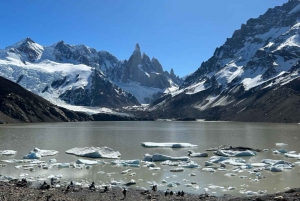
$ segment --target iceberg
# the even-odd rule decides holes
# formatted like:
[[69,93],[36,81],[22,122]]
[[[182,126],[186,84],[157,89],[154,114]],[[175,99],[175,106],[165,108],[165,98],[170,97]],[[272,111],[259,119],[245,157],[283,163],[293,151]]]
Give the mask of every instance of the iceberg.
[[221,156],[212,156],[208,162],[205,163],[209,164],[209,162],[214,163],[219,163],[228,164],[236,166],[241,166],[246,164],[246,161],[244,159],[240,158],[233,158]]
[[8,156],[11,155],[15,155],[17,151],[11,150],[0,150],[0,155],[4,155]]
[[112,166],[113,165],[122,166],[139,167],[140,167],[140,161],[139,159],[136,159],[132,160],[119,160],[111,161]]
[[105,158],[116,159],[121,155],[120,152],[114,150],[108,147],[101,147],[103,148],[97,147],[93,147],[77,148],[77,147],[66,151],[66,153],[71,154],[73,154],[77,156],[87,157],[94,158]]
[[40,159],[41,157],[52,156],[58,154],[58,151],[52,150],[42,150],[38,148],[34,148],[34,149],[22,158],[26,159]]
[[58,166],[58,168],[69,168],[70,167],[70,163],[60,163],[56,166]]
[[246,151],[239,151],[223,150],[218,150],[213,153],[217,154],[215,155],[228,157],[243,156],[255,156],[256,154],[256,152],[248,150]]
[[193,161],[192,161],[188,163],[184,162],[182,162],[178,165],[185,168],[201,168],[201,165],[199,165]]
[[287,146],[289,144],[281,143],[275,143],[277,147],[278,146]]
[[170,181],[167,185],[167,187],[178,187],[176,186],[180,185],[182,184],[180,182],[172,181],[171,183]]
[[208,157],[208,153],[204,152],[205,153],[197,153],[192,150],[189,150],[188,152],[188,156],[193,157]]
[[166,160],[166,161],[159,163],[162,165],[176,166],[180,165],[179,164],[179,162],[169,161],[171,160]]
[[202,171],[213,172],[217,172],[212,168],[203,168]]
[[182,168],[176,168],[174,169],[170,169],[171,172],[181,172],[185,170]]
[[26,159],[41,159],[41,155],[40,154],[33,151],[30,152],[22,158]]
[[285,153],[284,155],[289,158],[297,158],[298,159],[299,158],[300,160],[300,155],[298,154]]
[[80,159],[79,159],[75,162],[78,164],[93,165],[95,165],[99,163],[96,161],[90,160]]
[[163,143],[149,142],[142,142],[141,145],[147,148],[163,147],[168,148],[184,148],[193,147],[197,147],[197,145],[195,145],[188,143],[170,143],[172,142],[167,143]]
[[189,157],[184,156],[182,157],[174,157],[161,154],[157,154],[157,153],[153,155],[147,154],[145,154],[143,160],[146,161],[160,161],[173,160],[188,161],[189,161]]

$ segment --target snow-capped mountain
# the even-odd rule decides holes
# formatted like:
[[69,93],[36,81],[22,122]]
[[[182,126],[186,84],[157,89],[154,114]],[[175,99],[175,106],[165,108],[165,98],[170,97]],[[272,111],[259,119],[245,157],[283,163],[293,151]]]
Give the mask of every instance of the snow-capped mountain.
[[[241,28],[233,33],[232,37],[227,39],[223,46],[216,48],[213,56],[207,61],[202,63],[198,70],[187,77],[184,83],[179,90],[164,97],[156,102],[152,109],[165,110],[170,111],[164,114],[157,112],[162,116],[170,115],[168,117],[184,115],[185,116],[210,119],[222,119],[222,113],[226,113],[230,110],[235,111],[231,116],[236,116],[236,114],[246,112],[258,97],[258,93],[262,96],[271,90],[275,90],[295,80],[299,79],[300,57],[300,2],[297,0],[291,0],[286,3],[269,10],[264,14],[257,18],[249,19],[246,24],[242,24]],[[227,116],[227,120],[231,118]]]
[[151,61],[144,53],[142,57],[140,51],[135,50],[129,61],[119,61],[116,57],[105,51],[98,51],[83,45],[69,45],[62,41],[47,47],[40,45],[29,38],[27,38],[19,42],[0,51],[0,76],[4,77],[18,83],[25,88],[53,102],[57,102],[57,100],[62,100],[69,104],[78,105],[115,108],[117,107],[138,105],[141,103],[149,102],[157,96],[177,89],[182,80],[175,75],[172,69],[170,73],[164,72],[158,61],[154,57]]
[[[84,64],[74,63],[68,63],[66,59],[74,59],[70,57],[64,58],[64,62],[60,63],[53,61],[57,57],[58,59],[58,52],[62,52],[62,50],[58,51],[57,47],[61,43],[48,47],[44,47],[27,38],[12,46],[8,47],[0,52],[0,76],[4,77],[19,84],[25,88],[53,102],[57,102],[57,100],[62,100],[69,104],[86,106],[109,107],[117,107],[137,105],[139,104],[134,96],[115,85],[105,77],[101,71]],[[82,49],[78,48],[74,48],[74,55]]]

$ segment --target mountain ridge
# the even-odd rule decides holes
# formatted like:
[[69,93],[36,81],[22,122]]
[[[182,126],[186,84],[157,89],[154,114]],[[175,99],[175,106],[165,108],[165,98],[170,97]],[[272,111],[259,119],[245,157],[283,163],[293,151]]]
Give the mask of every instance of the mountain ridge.
[[[254,98],[256,93],[263,92],[267,94],[276,89],[281,90],[288,83],[298,79],[300,75],[299,69],[300,53],[300,2],[292,0],[280,6],[269,9],[266,13],[256,18],[249,19],[246,24],[242,24],[241,28],[233,33],[232,37],[227,39],[224,44],[216,49],[212,57],[206,61],[192,74],[188,76],[179,90],[164,97],[153,104],[150,109],[161,118],[177,118],[183,116],[214,120],[239,120],[224,114],[229,113],[238,113],[250,110],[254,103],[249,100]],[[237,104],[246,106],[242,108],[235,107]],[[159,112],[163,110],[169,112]]]
[[[170,88],[173,91],[177,89],[182,81],[178,76],[176,76],[173,69],[170,72],[164,71],[158,60],[154,58],[150,59],[144,52],[141,56],[140,48],[138,44],[128,61],[127,60],[121,61],[107,51],[98,51],[94,48],[90,48],[84,45],[72,45],[66,44],[63,40],[49,46],[42,46],[35,42],[30,38],[26,38],[11,46],[6,47],[5,50],[1,50],[0,59],[11,62],[14,66],[34,65],[38,66],[47,63],[53,63],[75,65],[85,65],[94,69],[101,71],[107,79],[115,85],[134,95],[138,99],[140,103],[148,103],[159,96],[169,92]],[[14,81],[18,81],[18,77],[14,77],[14,80],[12,79],[12,75],[6,75],[6,73],[2,73],[1,75]],[[33,90],[27,86],[23,85],[26,89]],[[109,107],[114,107],[113,104]]]

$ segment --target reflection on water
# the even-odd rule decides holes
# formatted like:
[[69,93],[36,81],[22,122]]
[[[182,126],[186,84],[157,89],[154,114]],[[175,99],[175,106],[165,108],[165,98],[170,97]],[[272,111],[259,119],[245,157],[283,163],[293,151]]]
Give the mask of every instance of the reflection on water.
[[[0,125],[0,150],[12,149],[18,151],[15,156],[0,156],[0,160],[13,158],[20,159],[34,148],[57,150],[59,154],[53,157],[47,157],[42,159],[46,161],[54,157],[59,162],[75,162],[79,157],[72,155],[65,154],[66,150],[76,147],[107,146],[122,153],[121,159],[125,160],[136,159],[141,159],[145,153],[153,154],[158,153],[173,156],[186,156],[189,149],[153,148],[145,148],[141,146],[141,142],[184,142],[198,144],[198,148],[192,148],[196,152],[204,152],[206,148],[215,147],[222,145],[244,146],[262,149],[269,149],[269,152],[260,152],[256,157],[244,157],[249,162],[259,162],[263,159],[269,158],[296,162],[296,159],[289,159],[281,155],[274,155],[270,149],[277,148],[274,143],[283,142],[287,144],[286,149],[300,152],[299,142],[300,136],[300,125],[294,124],[241,123],[231,122],[81,122],[77,123],[61,123],[4,125]],[[38,176],[42,177],[59,174],[63,175],[63,181],[94,181],[99,184],[108,182],[112,180],[128,182],[132,179],[137,180],[137,186],[149,188],[149,181],[154,181],[161,185],[164,178],[167,182],[178,181],[182,184],[175,188],[175,191],[182,190],[195,193],[202,193],[210,184],[225,187],[234,186],[236,190],[224,192],[220,189],[210,189],[209,193],[224,194],[240,194],[240,191],[251,190],[251,191],[266,190],[270,193],[284,191],[286,187],[299,187],[300,183],[297,178],[299,177],[299,169],[298,165],[291,170],[285,170],[281,173],[261,172],[266,177],[256,182],[251,181],[256,178],[245,170],[232,177],[225,176],[226,173],[231,172],[234,167],[227,166],[228,171],[211,173],[205,172],[200,169],[186,169],[182,172],[176,173],[168,171],[173,168],[156,163],[161,170],[149,170],[145,167],[137,168],[129,168],[137,174],[133,176],[119,174],[130,167],[114,167],[108,164],[94,166],[90,169],[75,170],[70,168],[66,169],[53,168],[48,170],[37,168],[35,172],[30,172],[22,169],[15,169],[16,164],[10,164],[6,167],[0,167],[0,174],[5,174],[17,177],[22,173],[26,173],[30,176]],[[196,182],[201,188],[197,189],[183,186],[191,181]],[[193,158],[194,161],[203,166],[207,158]],[[188,176],[193,172],[197,176]],[[162,186],[158,189],[166,189],[166,186]],[[106,173],[113,173],[109,178]],[[106,174],[98,174],[102,170]],[[239,176],[247,176],[243,180]],[[210,151],[209,156],[214,155]]]

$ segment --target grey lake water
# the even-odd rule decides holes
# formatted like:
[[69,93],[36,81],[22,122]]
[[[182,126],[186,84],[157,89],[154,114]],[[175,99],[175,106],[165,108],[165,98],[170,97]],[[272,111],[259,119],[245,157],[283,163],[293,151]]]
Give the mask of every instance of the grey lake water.
[[[141,142],[185,142],[199,145],[191,150],[198,152],[205,152],[205,149],[222,145],[243,146],[261,149],[269,149],[268,151],[260,152],[254,157],[241,157],[250,163],[259,162],[263,159],[285,160],[291,162],[297,162],[297,159],[288,158],[281,154],[273,154],[272,149],[284,148],[290,151],[300,152],[300,125],[296,124],[243,123],[231,122],[174,122],[158,121],[154,122],[89,122],[24,124],[0,125],[0,150],[12,149],[18,152],[13,156],[0,156],[0,160],[9,159],[20,159],[36,147],[42,149],[57,150],[60,154],[40,159],[47,162],[54,157],[60,163],[74,162],[81,157],[65,154],[66,150],[76,147],[100,147],[107,146],[120,152],[122,160],[139,159],[141,160],[146,153],[152,154],[157,153],[173,156],[187,156],[187,151],[192,148],[146,148],[141,146]],[[204,171],[200,168],[189,169],[185,168],[183,172],[169,172],[174,167],[163,166],[156,162],[157,167],[161,167],[161,170],[150,170],[146,167],[135,168],[131,167],[117,167],[109,164],[101,165],[95,165],[90,169],[56,168],[44,169],[36,167],[34,172],[15,168],[18,164],[9,164],[5,167],[0,167],[0,174],[19,178],[21,173],[26,173],[28,177],[42,180],[51,175],[62,175],[61,183],[72,181],[87,183],[94,181],[97,185],[109,183],[113,180],[127,182],[133,179],[138,183],[134,187],[150,189],[150,182],[157,181],[159,190],[171,189],[175,191],[182,190],[193,193],[204,193],[204,188],[208,188],[208,193],[216,195],[229,194],[241,195],[246,191],[258,192],[260,190],[266,190],[269,194],[295,187],[300,187],[300,169],[297,164],[292,169],[277,173],[270,172],[266,170],[262,171],[263,179],[253,180],[257,177],[246,170],[235,173],[237,176],[228,176],[224,174],[233,172],[234,166],[227,165],[227,171],[217,171],[212,173]],[[179,186],[171,188],[167,187],[163,180],[181,182]],[[190,158],[203,167],[208,158]],[[130,169],[136,174],[132,176],[119,174],[126,169]],[[188,187],[184,185],[195,181],[198,186]],[[289,145],[282,147],[274,145],[280,141]],[[236,188],[233,190],[226,190],[230,186]],[[210,158],[214,152],[208,152]],[[189,176],[192,172],[197,176]],[[110,162],[109,158],[103,160]],[[106,174],[111,172],[111,177]],[[239,176],[248,176],[243,178]]]

